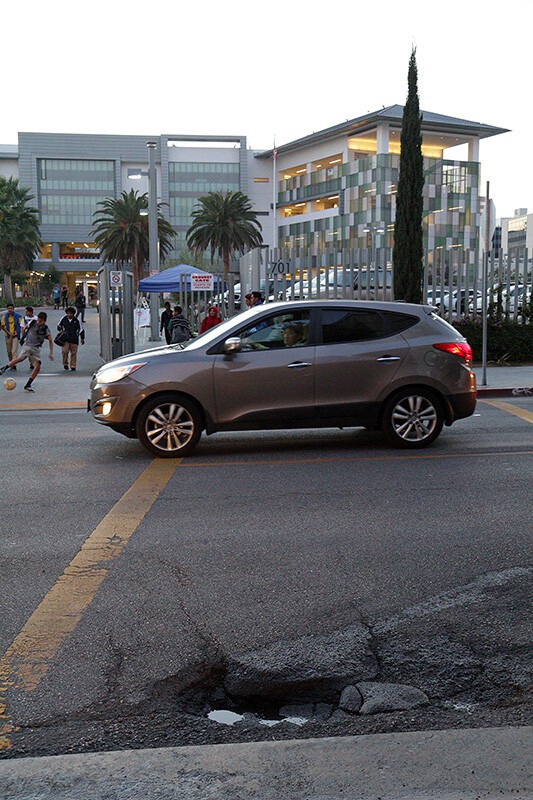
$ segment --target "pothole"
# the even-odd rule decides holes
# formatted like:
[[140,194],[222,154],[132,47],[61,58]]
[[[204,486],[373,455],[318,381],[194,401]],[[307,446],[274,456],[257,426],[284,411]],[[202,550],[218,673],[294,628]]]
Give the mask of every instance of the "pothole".
[[252,711],[245,711],[241,713],[224,709],[216,709],[207,712],[207,718],[220,724],[232,726],[241,722],[245,722],[259,725],[267,727],[274,727],[283,723],[299,726],[304,725],[310,718],[294,715],[288,715],[282,714],[280,710],[274,712],[265,710],[263,713]]

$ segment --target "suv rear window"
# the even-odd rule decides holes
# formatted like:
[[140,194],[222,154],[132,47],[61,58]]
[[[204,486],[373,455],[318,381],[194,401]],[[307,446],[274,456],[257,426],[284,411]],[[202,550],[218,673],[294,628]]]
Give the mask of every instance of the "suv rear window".
[[410,315],[398,312],[384,311],[383,315],[386,321],[387,335],[390,335],[402,332],[415,325],[420,319],[416,316]]

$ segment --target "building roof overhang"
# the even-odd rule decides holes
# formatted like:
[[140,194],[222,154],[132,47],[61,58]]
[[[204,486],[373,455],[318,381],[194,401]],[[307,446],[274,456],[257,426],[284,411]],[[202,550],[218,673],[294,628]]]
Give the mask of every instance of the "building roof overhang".
[[9,159],[18,158],[18,145],[0,144],[0,159]]
[[[277,155],[286,153],[342,136],[355,137],[376,129],[377,124],[387,122],[391,127],[401,128],[404,107],[400,105],[393,105],[382,109],[325,129],[275,148]],[[422,131],[432,135],[439,134],[446,137],[454,137],[456,143],[462,143],[473,137],[486,138],[508,132],[508,129],[493,126],[473,121],[448,116],[422,110]],[[256,158],[271,158],[273,154],[273,149],[256,153]]]

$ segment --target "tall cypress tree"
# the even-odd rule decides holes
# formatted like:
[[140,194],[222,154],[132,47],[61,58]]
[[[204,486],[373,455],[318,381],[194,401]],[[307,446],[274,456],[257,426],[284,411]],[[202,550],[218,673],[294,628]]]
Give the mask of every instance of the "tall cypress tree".
[[408,73],[408,93],[402,120],[400,165],[397,197],[393,256],[395,296],[397,300],[420,303],[422,299],[423,259],[423,236],[422,229],[424,176],[423,168],[421,124],[417,82],[416,48],[412,49]]

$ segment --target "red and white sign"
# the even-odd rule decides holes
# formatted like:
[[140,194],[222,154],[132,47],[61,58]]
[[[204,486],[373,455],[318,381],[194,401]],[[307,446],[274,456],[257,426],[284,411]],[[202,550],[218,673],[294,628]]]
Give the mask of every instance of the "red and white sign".
[[110,286],[111,288],[115,287],[119,287],[123,286],[123,280],[122,271],[110,271],[109,276],[110,274]]
[[193,273],[190,275],[191,283],[191,291],[213,291],[213,274],[197,274]]

